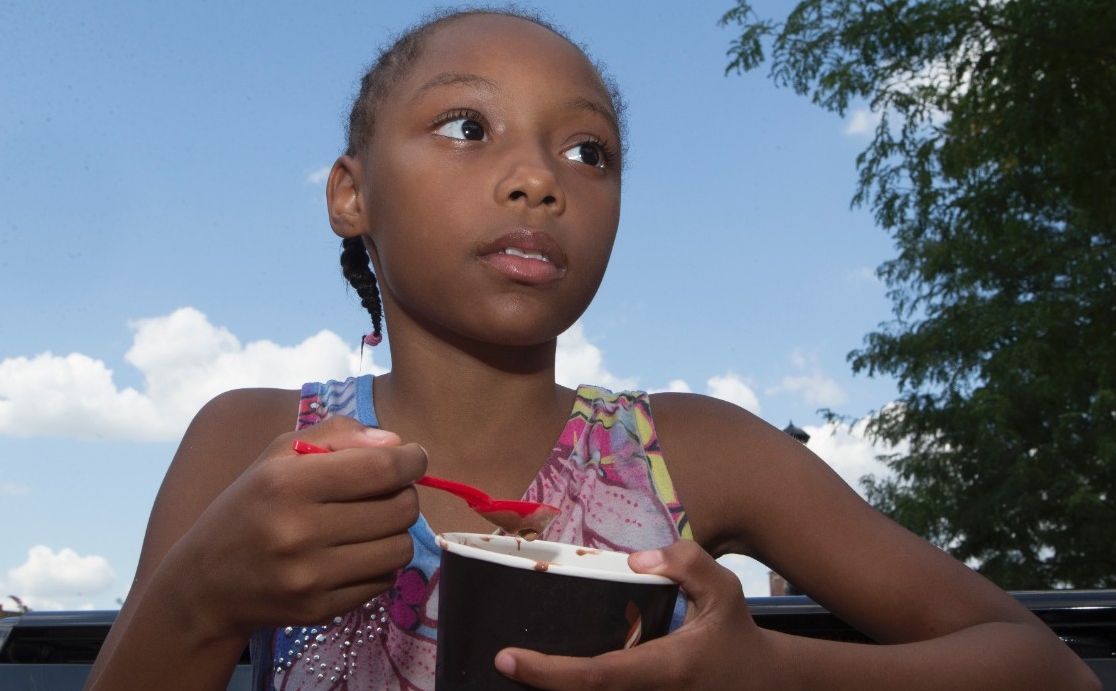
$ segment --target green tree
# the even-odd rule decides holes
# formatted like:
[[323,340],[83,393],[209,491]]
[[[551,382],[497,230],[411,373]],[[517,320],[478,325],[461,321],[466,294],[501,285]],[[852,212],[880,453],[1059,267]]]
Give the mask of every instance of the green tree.
[[884,457],[894,476],[863,479],[872,504],[1008,588],[1116,586],[1116,91],[1116,3],[1111,0],[801,0],[782,22],[760,18],[744,0],[723,16],[722,24],[738,27],[726,72],[744,72],[770,61],[773,80],[840,114],[865,104],[880,118],[871,142],[856,160],[860,178],[852,204],[869,206],[878,224],[893,237],[898,255],[877,269],[892,298],[893,315],[848,356],[854,373],[895,377],[900,399],[870,416],[869,434],[878,441],[909,443],[909,451]]

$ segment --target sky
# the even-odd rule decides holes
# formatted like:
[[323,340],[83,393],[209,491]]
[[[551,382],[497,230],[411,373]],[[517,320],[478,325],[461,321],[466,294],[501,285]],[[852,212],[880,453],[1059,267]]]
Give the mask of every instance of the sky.
[[[380,46],[436,5],[428,2],[111,3],[0,0],[0,478],[0,605],[11,610],[14,595],[36,610],[116,608],[132,579],[152,502],[184,428],[201,404],[223,390],[245,386],[286,386],[391,368],[385,347],[358,352],[368,319],[337,269],[338,241],[326,223],[323,176],[343,147],[343,123],[360,76]],[[892,243],[866,210],[849,208],[856,181],[855,157],[868,143],[872,114],[856,109],[839,117],[772,83],[764,69],[745,75],[725,74],[733,28],[717,26],[732,0],[541,1],[531,5],[588,47],[619,84],[628,104],[629,151],[619,235],[610,267],[593,306],[559,341],[559,381],[651,390],[690,390],[734,401],[781,429],[792,422],[812,435],[808,446],[855,486],[862,475],[887,473],[859,425],[826,425],[820,408],[860,419],[898,397],[894,381],[852,374],[846,356],[892,314],[875,269],[894,254]],[[751,597],[768,594],[766,568],[742,557],[725,557]],[[760,14],[783,18],[793,4],[785,0],[755,0]]]

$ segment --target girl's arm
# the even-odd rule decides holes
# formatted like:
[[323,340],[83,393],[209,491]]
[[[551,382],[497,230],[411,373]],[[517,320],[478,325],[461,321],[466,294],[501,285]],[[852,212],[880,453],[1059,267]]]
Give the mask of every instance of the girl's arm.
[[395,570],[410,561],[412,546],[407,530],[419,513],[411,484],[425,470],[425,455],[416,445],[401,446],[397,435],[365,428],[350,418],[336,417],[296,435],[333,451],[308,461],[291,451],[298,391],[244,390],[222,394],[202,409],[189,428],[168,471],[153,508],[133,585],[84,688],[123,691],[131,689],[223,689],[253,630],[286,622],[323,620],[347,610],[390,587]]
[[[856,495],[829,467],[798,442],[736,406],[705,397],[682,394],[659,394],[653,398],[653,411],[664,456],[700,546],[682,543],[633,557],[636,569],[668,575],[680,581],[692,601],[686,624],[676,632],[633,649],[589,659],[549,657],[523,651],[500,654],[497,666],[523,681],[545,689],[583,691],[594,689],[899,689],[909,691],[949,688],[1012,689],[1099,689],[1099,683],[1086,665],[1028,610],[973,571],[879,514]],[[738,579],[711,558],[731,551],[759,559],[850,624],[885,645],[869,645],[815,640],[758,629],[749,617]]]

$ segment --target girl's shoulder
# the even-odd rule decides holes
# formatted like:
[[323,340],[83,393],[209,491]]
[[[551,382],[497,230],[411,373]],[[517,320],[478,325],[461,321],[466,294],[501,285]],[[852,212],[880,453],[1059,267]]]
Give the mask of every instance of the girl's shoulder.
[[720,399],[693,393],[664,392],[651,395],[651,407],[662,454],[698,542],[715,555],[730,553],[755,555],[759,550],[774,503],[784,502],[783,508],[798,500],[787,484],[824,470],[822,462],[801,443],[744,408]]
[[701,394],[685,392],[660,392],[648,394],[658,421],[660,417],[669,422],[681,422],[687,425],[692,425],[704,420],[716,420],[729,419],[740,422],[758,422],[766,425],[754,414],[739,406],[724,400]]
[[299,406],[300,391],[266,388],[248,388],[227,391],[213,398],[200,409],[186,430],[169,471],[174,472],[177,466],[188,466],[190,471],[204,470],[213,484],[224,486],[237,476],[280,435],[295,430]]
[[230,452],[241,449],[258,453],[277,436],[295,429],[299,408],[300,390],[266,388],[246,388],[227,391],[215,397],[199,410],[183,437],[183,444],[200,445],[211,448],[223,448]]
[[671,454],[688,465],[691,461],[700,463],[704,468],[710,462],[709,455],[716,454],[720,457],[731,456],[735,467],[760,458],[763,450],[790,448],[797,443],[787,435],[744,408],[723,400],[699,394],[672,392],[649,394],[658,435],[664,446],[669,445]]
[[200,486],[195,489],[205,493],[218,493],[240,475],[280,435],[293,431],[298,417],[300,391],[266,388],[247,388],[227,391],[215,397],[200,409],[185,433],[168,472],[168,479],[173,474],[189,474]]

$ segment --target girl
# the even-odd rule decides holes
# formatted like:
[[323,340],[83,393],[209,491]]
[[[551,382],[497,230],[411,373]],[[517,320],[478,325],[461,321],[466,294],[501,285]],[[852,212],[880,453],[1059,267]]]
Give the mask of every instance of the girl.
[[[432,685],[438,571],[435,532],[491,529],[457,499],[412,484],[425,472],[477,485],[494,496],[532,498],[561,506],[563,516],[539,537],[633,551],[632,568],[679,580],[689,600],[685,621],[671,635],[630,650],[584,660],[550,657],[523,650],[503,650],[492,663],[507,676],[543,689],[777,689],[1093,688],[1097,683],[1085,666],[1025,609],[974,573],[872,511],[804,446],[731,404],[689,394],[614,394],[588,386],[572,391],[554,383],[556,338],[585,311],[603,276],[618,225],[623,147],[619,99],[581,49],[537,20],[497,11],[446,15],[405,35],[366,75],[351,118],[348,149],[333,167],[326,190],[330,223],[343,242],[343,267],[373,316],[372,343],[380,338],[381,315],[391,327],[392,372],[381,377],[306,385],[302,391],[242,390],[220,395],[199,412],[183,439],[153,510],[135,582],[86,688],[94,689],[222,689],[250,638],[259,689],[430,689]],[[726,552],[754,555],[884,646],[867,646],[802,639],[760,630],[751,621],[737,578],[713,560]],[[300,458],[290,448],[296,436],[331,452]]]

